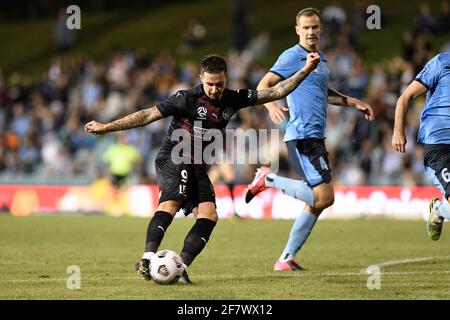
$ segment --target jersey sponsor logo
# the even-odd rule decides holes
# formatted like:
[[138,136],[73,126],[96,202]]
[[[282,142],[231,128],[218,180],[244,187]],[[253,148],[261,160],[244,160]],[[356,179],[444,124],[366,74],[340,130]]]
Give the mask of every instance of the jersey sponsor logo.
[[225,108],[222,113],[222,118],[227,121],[230,119],[234,112],[234,110],[232,108],[228,107],[229,108]]
[[206,120],[207,110],[208,109],[204,106],[201,106],[197,108],[197,110],[198,116],[200,120]]
[[209,129],[199,127],[197,126],[193,126],[193,131],[198,134],[202,135]]

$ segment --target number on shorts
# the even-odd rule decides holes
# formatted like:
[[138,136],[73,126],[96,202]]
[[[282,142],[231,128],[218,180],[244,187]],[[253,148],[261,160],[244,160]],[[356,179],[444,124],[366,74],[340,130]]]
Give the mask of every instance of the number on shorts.
[[443,179],[446,183],[449,183],[450,181],[450,173],[448,172],[448,168],[444,168],[441,173],[441,175]]
[[181,174],[181,184],[179,186],[179,193],[183,195],[186,195],[186,185],[188,181],[188,174],[187,170],[183,169],[180,174]]
[[188,175],[187,170],[183,169],[181,172],[182,181],[183,183],[187,183],[188,177]]

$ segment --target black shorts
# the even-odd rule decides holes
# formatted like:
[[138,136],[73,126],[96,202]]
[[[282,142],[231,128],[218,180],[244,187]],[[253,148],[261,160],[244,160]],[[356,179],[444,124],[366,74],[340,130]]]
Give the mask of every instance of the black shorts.
[[111,181],[112,185],[118,188],[122,187],[125,184],[127,176],[125,175],[119,175],[113,174],[111,178]]
[[447,200],[450,195],[450,145],[446,144],[437,144],[435,145],[424,145],[424,163],[425,169],[433,178],[434,183],[440,190]]
[[325,147],[324,139],[314,138],[309,138],[305,139],[286,141],[289,161],[300,178],[306,182],[309,186],[314,187],[323,183],[331,183],[331,170],[329,165],[328,154]]
[[192,211],[192,208],[197,207],[199,203],[206,202],[213,202],[215,205],[215,195],[213,186],[207,174],[207,167],[203,165],[181,164],[177,165],[173,163],[171,159],[157,158],[155,162],[156,175],[157,181],[160,191],[159,203],[171,200],[181,201],[183,209],[187,215]]

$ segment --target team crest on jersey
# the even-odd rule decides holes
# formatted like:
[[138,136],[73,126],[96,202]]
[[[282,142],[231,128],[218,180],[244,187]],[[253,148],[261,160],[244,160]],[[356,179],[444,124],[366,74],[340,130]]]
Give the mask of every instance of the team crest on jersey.
[[229,108],[225,108],[222,113],[222,118],[227,121],[230,119],[234,112],[234,110],[232,108],[228,107]]
[[204,120],[206,120],[207,110],[205,106],[201,106],[197,108],[197,111],[199,119]]

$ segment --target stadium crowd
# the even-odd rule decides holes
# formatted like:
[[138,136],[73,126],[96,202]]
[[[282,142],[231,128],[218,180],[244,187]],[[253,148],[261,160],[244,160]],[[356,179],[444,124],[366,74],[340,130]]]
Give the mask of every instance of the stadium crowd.
[[[98,177],[108,174],[108,166],[102,159],[107,149],[118,137],[113,134],[97,137],[84,133],[83,124],[93,119],[106,122],[164,100],[177,91],[199,84],[198,61],[190,61],[179,64],[169,52],[163,51],[151,58],[144,50],[116,50],[99,63],[84,54],[55,55],[48,69],[37,83],[28,75],[14,73],[5,80],[0,71],[0,183],[13,183],[21,180],[35,182],[87,183]],[[360,0],[349,18],[337,0],[323,10],[324,33],[321,39],[321,47],[326,53],[331,72],[331,86],[345,93],[368,102],[374,107],[377,119],[372,123],[365,121],[359,113],[344,107],[329,106],[326,144],[336,183],[344,185],[428,185],[432,183],[423,172],[421,146],[415,143],[420,114],[424,100],[419,98],[408,114],[408,141],[406,157],[392,150],[391,141],[395,104],[400,93],[414,78],[417,73],[433,55],[433,38],[437,33],[449,33],[450,10],[447,2],[443,2],[439,14],[433,14],[427,4],[422,5],[411,29],[403,34],[402,50],[397,56],[374,64],[369,73],[364,61],[364,48],[357,42],[355,34],[366,27],[366,1]],[[230,52],[227,58],[229,65],[229,88],[236,89],[243,87],[255,88],[269,66],[261,66],[258,58],[270,51],[270,32],[263,31],[250,41],[242,52]],[[166,119],[145,127],[126,132],[128,142],[139,150],[142,160],[136,165],[129,183],[150,183],[155,181],[154,159],[171,120]],[[264,108],[260,106],[240,111],[228,126],[232,128],[275,128]],[[246,184],[251,180],[255,166],[234,166],[236,183]],[[284,175],[295,175],[288,169],[285,145],[280,142],[280,168]],[[207,34],[205,29],[201,29],[201,36]]]

